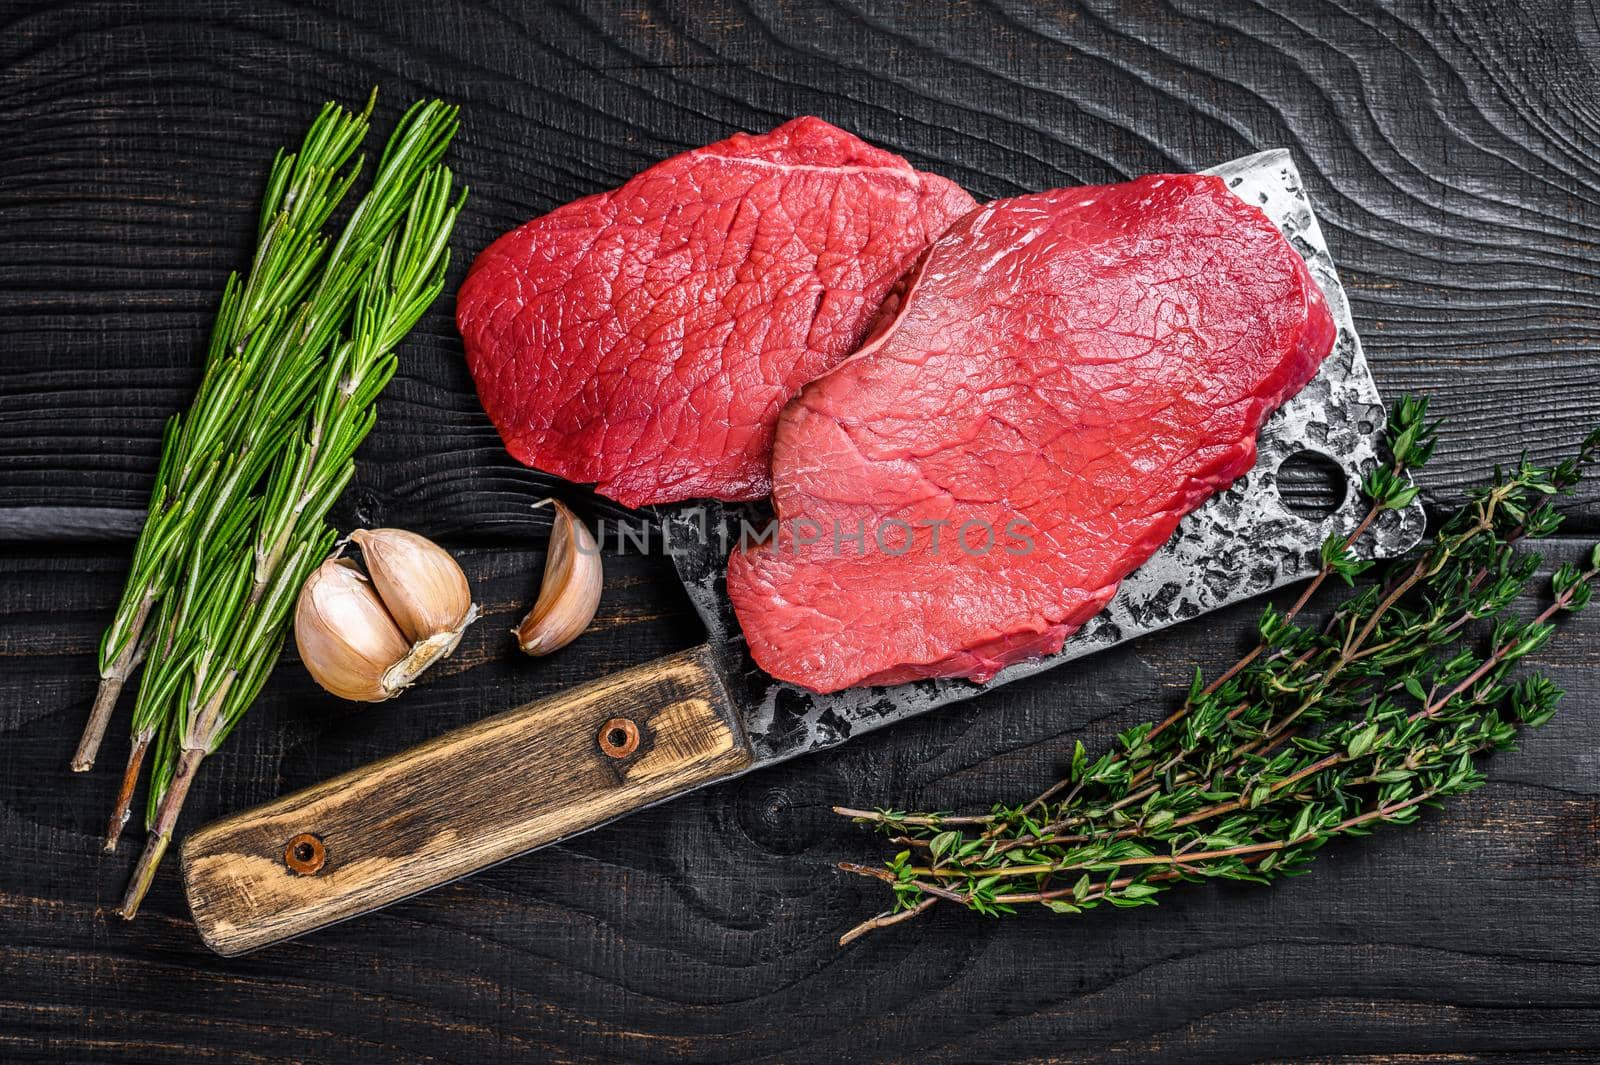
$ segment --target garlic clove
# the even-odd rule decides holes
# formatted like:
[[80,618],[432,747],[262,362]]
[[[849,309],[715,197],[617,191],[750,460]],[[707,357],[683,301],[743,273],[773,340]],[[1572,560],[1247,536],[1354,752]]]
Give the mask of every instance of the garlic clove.
[[389,668],[407,657],[411,645],[390,616],[371,584],[348,559],[331,559],[321,564],[304,583],[297,601],[294,626],[296,645],[303,663],[319,685],[337,696],[355,701],[374,702],[390,698],[399,690],[384,683]]
[[586,526],[562,503],[551,500],[555,512],[539,597],[533,607],[514,632],[523,651],[529,655],[542,656],[567,645],[586,629],[596,613],[603,588],[603,571],[598,546]]
[[365,567],[379,598],[410,643],[419,643],[444,633],[461,633],[473,608],[470,589],[462,569],[448,553],[425,537],[397,528],[354,531],[349,538],[360,547]]
[[477,605],[471,605],[468,614],[458,629],[442,632],[412,645],[406,657],[392,665],[383,675],[383,686],[396,694],[412,683],[435,662],[449,656],[457,647],[467,626],[478,618]]

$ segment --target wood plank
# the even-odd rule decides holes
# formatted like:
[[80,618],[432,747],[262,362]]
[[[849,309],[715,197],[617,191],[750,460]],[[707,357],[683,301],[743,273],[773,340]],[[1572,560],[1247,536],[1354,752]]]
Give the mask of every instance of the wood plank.
[[[131,20],[109,3],[20,14],[0,46],[6,89],[0,108],[17,134],[0,145],[0,337],[13,363],[0,396],[0,508],[63,508],[0,520],[0,536],[34,541],[131,535],[134,520],[106,521],[105,508],[135,512],[144,504],[162,420],[189,399],[216,294],[227,271],[244,263],[264,163],[326,95],[354,102],[382,81],[385,123],[411,95],[432,92],[464,104],[465,127],[451,158],[473,194],[459,227],[450,292],[478,248],[528,217],[613,184],[664,155],[804,112],[818,113],[989,196],[1212,163],[1277,144],[1295,150],[1339,261],[1384,391],[1426,391],[1451,420],[1429,496],[1447,506],[1480,469],[1529,448],[1540,459],[1559,455],[1600,418],[1600,339],[1594,247],[1600,223],[1594,124],[1568,88],[1588,78],[1595,31],[1583,8],[1554,0],[1501,10],[1482,4],[1344,11],[1318,4],[1292,16],[1267,5],[1109,5],[1061,14],[989,5],[892,5],[881,11],[688,3],[628,12],[482,4],[382,7],[355,17],[323,10],[222,2],[203,20],[153,5]],[[509,461],[476,403],[445,298],[407,344],[343,516],[444,536],[526,530],[525,500],[549,493],[549,480]],[[1587,527],[1600,527],[1600,506],[1578,507]]]
[[[1029,795],[1051,778],[1078,738],[1097,748],[1122,728],[1166,713],[1198,663],[1214,669],[1242,647],[1253,607],[1173,630],[808,759],[692,795],[374,915],[240,960],[221,961],[199,942],[170,868],[132,926],[112,914],[138,833],[117,861],[100,857],[97,840],[115,775],[70,776],[63,763],[93,689],[90,662],[101,597],[113,589],[117,558],[60,554],[0,557],[0,574],[17,605],[0,623],[0,643],[21,667],[0,674],[0,834],[13,856],[0,893],[0,1040],[9,1060],[65,1060],[104,1050],[112,1060],[160,1060],[180,1044],[224,1060],[697,1060],[1012,1061],[1047,1053],[1058,1061],[1224,1061],[1329,1054],[1501,1055],[1522,1062],[1600,1041],[1600,913],[1587,886],[1600,867],[1599,612],[1577,617],[1539,659],[1569,695],[1561,713],[1517,752],[1489,762],[1490,786],[1413,827],[1326,849],[1311,876],[1266,889],[1235,885],[1181,889],[1152,911],[990,921],[949,910],[841,952],[834,937],[884,902],[876,886],[833,870],[833,861],[879,859],[884,847],[828,812],[835,802],[965,808]],[[354,711],[319,693],[291,660],[195,788],[187,828],[310,783],[498,708],[494,699],[533,698],[695,638],[687,608],[651,609],[657,586],[628,562],[612,567],[598,630],[549,660],[523,660],[507,636],[538,553],[491,547],[460,552],[488,613],[444,670],[395,703]],[[1567,539],[1551,554],[1576,559],[1588,544]]]

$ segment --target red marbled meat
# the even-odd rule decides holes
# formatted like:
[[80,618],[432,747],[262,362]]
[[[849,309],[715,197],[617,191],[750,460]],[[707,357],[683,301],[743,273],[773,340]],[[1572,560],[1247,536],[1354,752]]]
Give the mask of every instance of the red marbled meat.
[[762,135],[740,135],[663,161],[615,189],[570,203],[499,238],[476,260],[458,295],[457,318],[480,399],[513,457],[634,506],[700,497],[748,501],[768,494],[772,430],[786,400],[857,347],[889,290],[929,243],[976,204],[962,188],[815,118],[803,116]]
[[1182,517],[1254,465],[1256,433],[1265,418],[1312,377],[1334,342],[1337,327],[1302,260],[1263,213],[1239,200],[1215,176],[1151,176],[1120,185],[1056,190],[990,203],[964,218],[933,244],[892,320],[855,355],[806,387],[779,418],[773,458],[774,501],[780,521],[777,540],[732,554],[727,587],[756,663],[775,677],[819,691],[929,677],[987,679],[1009,663],[1059,650],[1065,638],[1106,605],[1123,579],[1167,540]]

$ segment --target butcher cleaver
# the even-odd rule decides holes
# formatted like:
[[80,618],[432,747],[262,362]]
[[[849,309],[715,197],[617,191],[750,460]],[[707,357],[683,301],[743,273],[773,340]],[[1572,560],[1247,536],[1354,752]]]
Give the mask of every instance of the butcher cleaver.
[[[819,696],[775,681],[753,666],[724,592],[726,546],[720,531],[740,527],[741,509],[713,505],[663,510],[660,529],[707,632],[706,643],[452,731],[430,742],[200,829],[182,847],[183,875],[192,912],[204,942],[223,955],[241,954],[368,912],[699,787],[841,743],[853,737],[1303,578],[1315,570],[1319,546],[1330,531],[1353,528],[1364,507],[1353,487],[1376,462],[1385,411],[1367,367],[1331,257],[1288,152],[1263,152],[1214,169],[1238,196],[1267,213],[1306,260],[1324,290],[1339,329],[1336,345],[1315,379],[1263,427],[1255,469],[1185,519],[1171,540],[1123,583],[1113,603],[1049,658],[1013,665],[985,684],[937,679]],[[1347,485],[1342,502],[1327,516],[1309,519],[1289,510],[1276,487],[1284,460],[1307,451],[1336,463]],[[1385,515],[1363,547],[1381,557],[1403,552],[1422,534],[1420,508]]]

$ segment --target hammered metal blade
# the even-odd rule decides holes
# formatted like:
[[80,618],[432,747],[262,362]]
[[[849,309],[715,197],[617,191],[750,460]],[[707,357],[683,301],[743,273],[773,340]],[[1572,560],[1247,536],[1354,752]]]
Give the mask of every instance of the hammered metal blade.
[[[1376,463],[1386,413],[1362,351],[1330,253],[1289,152],[1273,149],[1212,168],[1240,198],[1263,209],[1307,262],[1326,295],[1339,331],[1335,347],[1312,382],[1269,420],[1259,438],[1259,459],[1253,470],[1183,520],[1172,539],[1124,582],[1113,602],[1051,657],[1013,665],[983,685],[961,680],[929,680],[820,695],[777,682],[757,668],[748,655],[725,591],[727,536],[705,535],[710,530],[738,530],[741,518],[759,528],[768,516],[764,508],[715,504],[666,512],[662,521],[681,577],[714,645],[724,653],[730,687],[745,703],[745,724],[758,767],[838,744],[869,731],[1056,666],[1309,576],[1317,568],[1319,547],[1330,531],[1351,529],[1365,512],[1355,486]],[[1328,457],[1343,471],[1348,486],[1342,503],[1322,521],[1307,520],[1287,510],[1276,489],[1276,473],[1285,459],[1304,450]],[[1372,554],[1386,558],[1403,552],[1421,539],[1424,523],[1420,503],[1406,512],[1385,514],[1362,544]]]

